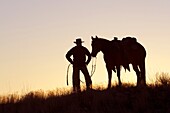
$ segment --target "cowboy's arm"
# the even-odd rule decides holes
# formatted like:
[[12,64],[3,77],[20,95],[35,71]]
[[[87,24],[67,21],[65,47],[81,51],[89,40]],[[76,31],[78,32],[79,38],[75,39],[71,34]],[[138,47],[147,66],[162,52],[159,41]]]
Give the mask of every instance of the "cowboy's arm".
[[72,51],[73,50],[68,51],[66,55],[66,59],[72,64],[73,64],[73,59],[72,61],[71,56],[72,54],[73,56]]

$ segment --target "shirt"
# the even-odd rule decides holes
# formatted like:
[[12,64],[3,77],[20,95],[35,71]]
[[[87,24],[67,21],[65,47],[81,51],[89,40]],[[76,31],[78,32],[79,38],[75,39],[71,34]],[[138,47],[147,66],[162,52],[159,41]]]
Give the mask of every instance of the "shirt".
[[[74,65],[79,66],[81,66],[89,63],[91,59],[91,57],[90,53],[87,48],[86,48],[82,46],[76,46],[74,47],[67,52],[66,57],[68,61]],[[70,58],[73,54],[73,60]],[[86,59],[86,54],[88,57],[87,62]]]

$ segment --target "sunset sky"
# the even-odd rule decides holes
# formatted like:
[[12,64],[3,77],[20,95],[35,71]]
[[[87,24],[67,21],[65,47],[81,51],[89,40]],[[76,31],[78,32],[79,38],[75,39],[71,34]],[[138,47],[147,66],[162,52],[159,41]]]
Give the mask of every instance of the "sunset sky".
[[[91,53],[91,36],[96,36],[112,40],[115,35],[120,39],[127,36],[133,36],[137,38],[138,42],[142,44],[146,49],[147,53],[146,62],[146,74],[147,82],[154,81],[156,72],[165,72],[170,73],[170,0],[84,0],[86,1],[80,0],[1,0],[0,3],[0,94],[6,94],[16,92],[23,92],[41,89],[46,90],[51,90],[64,87],[70,87],[71,85],[72,67],[69,71],[69,86],[66,85],[66,78],[68,62],[65,57],[66,52],[75,45],[74,42],[76,38],[81,37],[85,42],[83,45],[87,47]],[[98,85],[107,83],[108,78],[102,53],[99,53],[97,57],[97,68],[95,73],[92,78],[93,83]],[[123,69],[121,78],[123,82],[136,82],[136,75],[131,67],[131,72],[125,73]],[[114,84],[117,79],[115,72],[113,75],[112,81]],[[87,68],[91,71],[92,61]],[[81,78],[84,81],[83,75]]]

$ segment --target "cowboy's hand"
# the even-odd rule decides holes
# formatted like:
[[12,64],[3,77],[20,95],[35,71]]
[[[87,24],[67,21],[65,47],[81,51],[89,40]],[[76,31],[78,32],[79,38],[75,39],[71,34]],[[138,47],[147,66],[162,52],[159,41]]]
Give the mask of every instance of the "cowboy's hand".
[[88,62],[84,63],[87,65],[90,63]]

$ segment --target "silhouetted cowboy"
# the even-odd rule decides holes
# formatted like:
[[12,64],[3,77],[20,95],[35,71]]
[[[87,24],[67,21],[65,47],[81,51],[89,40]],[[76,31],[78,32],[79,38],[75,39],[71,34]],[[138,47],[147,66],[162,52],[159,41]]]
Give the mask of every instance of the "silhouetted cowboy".
[[[87,48],[83,47],[82,45],[83,41],[79,38],[75,40],[77,41],[73,43],[76,43],[76,46],[69,50],[66,55],[67,60],[72,64],[73,64],[73,91],[78,92],[80,91],[80,76],[79,78],[80,70],[81,70],[85,77],[86,85],[87,90],[91,88],[92,86],[92,82],[86,65],[88,65],[91,59],[91,57],[90,53]],[[88,57],[87,61],[86,59],[86,54]],[[73,54],[73,59],[71,59],[71,57]]]

